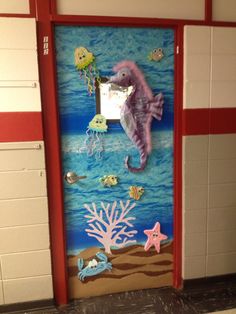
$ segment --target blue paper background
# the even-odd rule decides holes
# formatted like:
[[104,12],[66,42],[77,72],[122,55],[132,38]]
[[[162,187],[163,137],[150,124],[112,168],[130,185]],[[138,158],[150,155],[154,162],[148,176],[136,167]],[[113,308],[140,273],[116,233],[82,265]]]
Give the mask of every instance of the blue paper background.
[[[81,175],[88,175],[86,179],[75,185],[64,184],[65,198],[65,211],[68,253],[76,252],[90,246],[98,245],[97,240],[88,236],[85,231],[88,226],[84,215],[88,214],[82,204],[95,202],[100,209],[100,201],[112,203],[119,200],[125,201],[129,199],[128,190],[131,185],[143,186],[145,190],[143,197],[137,203],[136,207],[131,211],[130,216],[135,216],[134,229],[139,232],[135,238],[139,243],[145,243],[146,237],[142,230],[152,228],[157,220],[161,223],[161,231],[168,235],[169,239],[173,238],[173,126],[174,104],[174,31],[170,29],[144,28],[89,27],[88,27],[68,26],[55,26],[58,93],[62,146],[63,172],[74,171]],[[109,132],[104,136],[105,150],[102,160],[97,160],[93,157],[89,157],[84,153],[79,153],[79,149],[86,138],[86,130],[89,122],[96,113],[96,102],[95,95],[88,96],[87,86],[74,66],[74,48],[84,46],[96,56],[96,66],[101,76],[112,76],[112,66],[122,60],[127,59],[135,61],[144,74],[146,79],[154,94],[161,92],[164,94],[164,110],[162,122],[153,120],[152,133],[153,151],[148,161],[148,165],[144,172],[137,174],[129,173],[124,166],[124,159],[126,155],[130,155],[132,165],[139,166],[139,154],[135,147],[127,137],[119,123],[109,124]],[[119,184],[111,188],[104,188],[99,182],[99,178],[108,174],[116,174],[119,178]],[[159,62],[149,61],[147,57],[152,50],[159,47],[163,48],[164,58]]]

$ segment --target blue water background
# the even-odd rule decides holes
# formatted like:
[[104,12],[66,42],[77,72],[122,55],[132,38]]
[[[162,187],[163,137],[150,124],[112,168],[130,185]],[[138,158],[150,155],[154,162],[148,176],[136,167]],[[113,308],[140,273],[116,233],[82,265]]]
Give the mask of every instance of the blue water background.
[[[130,198],[128,194],[129,186],[135,185],[144,187],[145,191],[143,197],[136,203],[136,207],[130,212],[130,216],[135,216],[134,229],[139,232],[135,238],[139,243],[144,243],[146,239],[143,230],[152,228],[157,220],[161,223],[161,231],[171,239],[173,235],[173,127],[174,81],[174,33],[172,29],[138,28],[56,26],[55,30],[56,40],[58,92],[62,146],[63,172],[74,171],[81,175],[86,175],[87,179],[71,186],[64,181],[65,207],[65,213],[68,253],[74,253],[90,246],[99,245],[96,239],[88,236],[85,231],[88,226],[85,216],[87,212],[82,204],[95,202],[100,210],[100,202],[110,203],[121,200],[125,202]],[[127,137],[119,123],[109,124],[109,131],[104,136],[104,149],[103,158],[99,160],[94,157],[88,157],[86,153],[79,152],[86,138],[85,132],[89,122],[96,113],[96,102],[95,95],[88,96],[87,86],[74,66],[74,48],[84,46],[96,56],[96,65],[101,76],[112,76],[112,67],[118,62],[125,59],[134,60],[143,72],[148,83],[154,94],[163,92],[165,101],[163,118],[161,122],[153,121],[152,132],[153,150],[148,162],[148,166],[143,173],[135,174],[128,172],[124,165],[124,159],[126,155],[130,155],[132,165],[139,166],[139,154],[135,147]],[[111,188],[105,188],[99,183],[99,178],[108,174],[116,174],[119,178],[119,184]],[[163,48],[164,58],[159,62],[150,62],[147,57],[150,52],[157,47]]]

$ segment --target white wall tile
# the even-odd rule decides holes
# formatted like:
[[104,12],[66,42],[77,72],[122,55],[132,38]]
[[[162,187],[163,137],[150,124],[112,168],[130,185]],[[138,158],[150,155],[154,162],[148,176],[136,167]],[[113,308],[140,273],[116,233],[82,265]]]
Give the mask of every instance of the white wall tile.
[[18,82],[14,81],[14,82],[10,81],[6,82],[0,81],[0,86],[9,86],[7,87],[1,87],[0,100],[0,112],[16,112],[25,111],[30,112],[41,111],[41,104],[40,91],[39,82],[33,82],[28,81],[28,82],[24,81]]
[[206,246],[207,244],[206,233],[192,233],[185,237],[184,246],[184,255],[185,257],[202,256],[206,255]]
[[184,215],[185,215],[184,219],[185,223],[185,233],[186,237],[189,233],[206,233],[207,231],[207,211],[206,209],[204,210],[196,210],[186,211]]
[[214,209],[209,210],[208,215],[208,231],[218,231],[231,230],[235,230],[235,235],[236,233],[236,206],[232,207],[230,207]]
[[2,81],[11,81],[11,80],[15,81],[19,80],[20,81],[39,81],[38,72],[37,54],[36,50],[19,50],[21,49],[16,50],[0,49],[0,69],[1,67],[0,76],[0,85]]
[[209,140],[209,159],[227,159],[236,158],[236,134],[223,134],[221,135],[210,135]]
[[183,139],[183,146],[184,150],[183,152],[183,156],[186,161],[192,161],[207,160],[208,158],[209,137],[208,135],[201,135],[199,136],[184,136]]
[[23,198],[31,197],[46,196],[46,175],[44,170],[31,170],[29,171],[20,171],[4,172],[0,172],[0,200],[10,199]]
[[221,159],[217,160],[210,160],[209,163],[209,184],[219,183],[223,184],[224,183],[232,183],[236,182],[236,159]]
[[28,142],[6,143],[0,143],[0,171],[26,170],[26,169],[30,170],[39,169],[45,169],[44,145],[43,141]]
[[191,279],[202,278],[206,276],[206,256],[194,256],[192,257],[185,257],[184,261],[182,262],[184,263],[183,278],[184,280]]
[[184,85],[184,109],[205,108],[209,108],[210,104],[210,81],[186,81]]
[[235,236],[236,232],[236,228],[233,230],[228,230],[230,231],[224,230],[225,231],[208,232],[207,254],[211,255],[212,254],[236,252],[236,238]]
[[207,208],[208,200],[208,186],[206,185],[202,185],[200,186],[194,186],[184,187],[184,198],[183,196],[184,203],[184,207],[186,211],[189,210],[199,210],[205,209]]
[[184,29],[184,50],[185,54],[189,55],[192,54],[206,54],[210,55],[211,49],[211,27],[207,26],[185,26]]
[[205,7],[204,0],[177,0],[149,0],[148,5],[145,1],[141,1],[129,0],[128,2],[124,0],[120,0],[119,2],[106,0],[101,1],[98,6],[97,0],[91,0],[89,7],[85,2],[81,0],[58,0],[57,2],[58,14],[68,14],[91,15],[95,15],[122,16],[145,17],[168,18],[191,19],[204,19],[204,9]]
[[185,26],[184,31],[184,97],[183,106],[185,109],[200,108],[209,108],[210,104],[210,93],[211,61],[211,28],[207,26]]
[[236,52],[236,39],[235,41],[236,35],[236,28],[232,27],[213,27],[212,30],[212,48],[213,54],[235,54]]
[[211,90],[212,90],[211,101],[211,107],[214,108],[235,108],[236,106],[236,95],[235,90],[236,84],[236,80],[231,81],[227,80],[229,81],[212,81],[212,85]]
[[8,1],[0,1],[0,13],[6,13],[23,14],[29,14],[29,1],[27,0],[12,0]]
[[216,54],[212,56],[212,80],[215,81],[236,81],[236,53],[233,55],[216,55]]
[[10,279],[14,279],[26,277],[33,277],[45,275],[51,275],[51,265],[50,250],[44,250],[42,251],[38,251],[19,253],[1,256],[2,272],[2,276],[4,280]]
[[5,304],[24,302],[32,301],[37,300],[41,300],[52,299],[53,297],[52,284],[52,280],[51,276],[42,276],[40,277],[24,278],[20,279],[8,280],[3,280]]
[[232,184],[220,184],[210,185],[209,188],[209,207],[210,209],[217,208],[228,207],[232,207],[236,206],[236,192],[235,194],[236,188],[236,183]]
[[207,276],[215,276],[236,273],[236,254],[234,251],[234,253],[212,255],[207,255],[207,273],[206,271]]
[[[1,37],[0,44],[0,48],[9,49],[32,49],[37,50],[36,31],[36,23],[34,18],[14,18],[0,17],[0,31]],[[1,4],[0,7],[1,10]],[[18,1],[20,0],[15,0]]]
[[5,240],[0,242],[0,254],[6,254],[31,251],[49,249],[49,229],[48,224],[43,224],[41,225],[35,225],[18,227],[6,228],[0,228],[0,238]]
[[199,160],[201,161],[186,161],[185,164],[185,171],[184,176],[185,184],[186,186],[193,185],[203,185],[207,184],[208,180],[208,162],[203,160],[204,161]]
[[236,4],[235,0],[227,0],[227,2],[224,0],[213,0],[213,12],[212,10],[213,20],[216,21],[222,21],[235,22],[236,20]]
[[193,55],[189,55],[185,56],[185,71],[184,69],[185,75],[185,80],[188,81],[204,81],[209,82],[210,78],[210,55],[204,54],[195,54]]
[[218,27],[214,27],[212,30],[212,76],[211,99],[211,107],[217,108],[224,107],[236,107],[236,98],[235,94],[236,78],[236,44],[235,40],[236,32],[235,28]]
[[48,223],[48,208],[47,197],[39,197],[35,198],[22,199],[4,200],[0,200],[0,228],[5,227],[21,226],[25,225],[42,224]]

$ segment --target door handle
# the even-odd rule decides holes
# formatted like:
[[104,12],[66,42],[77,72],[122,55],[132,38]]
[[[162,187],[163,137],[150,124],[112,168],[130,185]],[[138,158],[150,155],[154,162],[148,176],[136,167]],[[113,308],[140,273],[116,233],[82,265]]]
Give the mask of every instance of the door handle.
[[72,184],[73,184],[82,179],[84,179],[88,177],[86,176],[80,176],[75,173],[75,172],[70,171],[68,172],[64,175],[64,179],[65,179],[67,183]]

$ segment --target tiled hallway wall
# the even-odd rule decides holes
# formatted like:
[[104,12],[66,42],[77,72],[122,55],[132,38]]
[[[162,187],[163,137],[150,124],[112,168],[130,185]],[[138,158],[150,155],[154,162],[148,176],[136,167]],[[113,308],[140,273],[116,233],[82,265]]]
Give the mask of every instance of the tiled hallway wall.
[[[193,110],[197,108],[206,109],[205,114],[208,120],[208,134],[197,134],[185,136],[183,142],[183,173],[184,177],[183,188],[183,279],[188,279],[232,273],[236,272],[236,160],[236,134],[216,134],[211,131],[212,119],[211,112],[212,108],[231,108],[236,107],[236,95],[235,91],[236,83],[236,28],[193,26],[186,26],[185,31],[184,56],[184,108]],[[206,123],[199,119],[198,124]],[[222,114],[222,122],[224,117]]]
[[[53,298],[51,268],[51,262],[49,246],[49,232],[44,149],[44,144],[42,140],[40,120],[41,112],[40,89],[38,73],[36,33],[36,26],[35,19],[27,18],[0,18],[0,121],[1,125],[0,146],[0,304],[5,304]],[[37,125],[31,120],[35,118],[39,122]],[[34,142],[28,139],[35,137]]]

